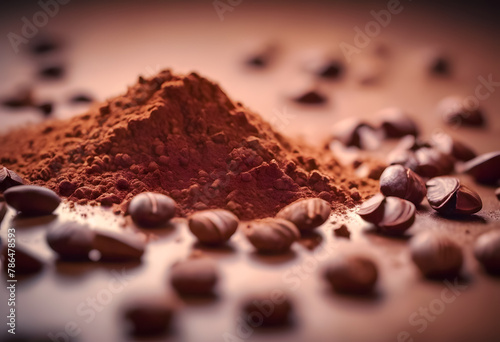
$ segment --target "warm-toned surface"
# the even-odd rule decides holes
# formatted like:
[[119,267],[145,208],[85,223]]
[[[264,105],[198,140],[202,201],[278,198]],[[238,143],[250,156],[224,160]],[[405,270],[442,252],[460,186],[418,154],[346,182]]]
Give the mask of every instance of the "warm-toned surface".
[[[487,129],[447,128],[433,113],[440,98],[456,93],[466,96],[474,93],[481,76],[499,78],[497,33],[470,16],[449,14],[445,6],[440,12],[426,11],[417,1],[404,3],[405,9],[377,37],[388,44],[392,52],[387,74],[378,86],[360,86],[355,78],[356,62],[350,64],[345,80],[321,85],[331,97],[327,107],[310,109],[291,104],[286,98],[287,90],[297,78],[309,79],[300,67],[303,53],[310,49],[336,48],[341,41],[353,42],[354,26],[363,26],[372,18],[369,11],[387,8],[385,2],[350,9],[339,5],[320,7],[311,4],[266,6],[245,1],[219,21],[210,1],[199,5],[164,4],[157,8],[137,3],[129,9],[108,5],[87,6],[76,1],[64,6],[46,29],[55,30],[65,26],[64,33],[77,40],[67,48],[72,68],[66,83],[43,87],[39,92],[56,95],[83,88],[91,89],[102,99],[122,92],[124,85],[133,83],[138,74],[152,75],[166,66],[187,73],[194,70],[219,82],[229,95],[261,114],[290,136],[302,135],[311,142],[319,142],[330,133],[331,125],[341,118],[355,115],[370,118],[376,110],[395,105],[407,109],[417,121],[425,138],[436,130],[444,130],[472,146],[480,153],[498,149],[500,129],[498,111],[500,100],[496,90],[481,104],[488,116]],[[175,331],[170,340],[193,341],[223,341],[223,333],[235,333],[238,322],[239,304],[246,294],[261,290],[281,289],[289,293],[295,304],[297,325],[281,333],[253,333],[246,341],[396,341],[400,331],[408,331],[415,341],[497,341],[500,334],[497,318],[500,314],[499,279],[484,274],[472,255],[472,244],[478,235],[487,230],[498,228],[500,219],[499,204],[492,187],[476,185],[470,177],[461,177],[463,183],[477,190],[483,201],[483,209],[468,221],[447,219],[439,216],[425,203],[419,209],[414,226],[407,233],[408,237],[426,230],[449,231],[465,248],[465,289],[420,333],[408,322],[414,313],[440,299],[446,287],[445,283],[425,280],[411,262],[406,239],[388,238],[374,233],[354,215],[331,218],[337,221],[346,221],[352,234],[350,240],[332,235],[334,226],[327,224],[319,230],[320,243],[314,252],[300,245],[293,246],[294,253],[284,259],[259,257],[239,232],[232,238],[231,249],[205,251],[217,259],[222,272],[217,301],[201,304],[187,302],[174,321]],[[79,265],[75,271],[69,264],[52,264],[53,257],[44,240],[45,228],[31,220],[6,220],[2,226],[16,225],[19,238],[36,246],[50,265],[43,273],[18,284],[19,329],[55,333],[67,322],[74,321],[83,329],[79,339],[86,341],[119,341],[127,339],[118,310],[124,300],[138,293],[174,294],[166,280],[168,266],[190,254],[195,240],[183,220],[176,219],[174,226],[153,232],[159,237],[151,242],[141,264],[128,267],[130,281],[89,323],[76,310],[86,298],[106,289],[115,269],[121,271],[121,265],[103,266]],[[360,249],[375,256],[380,269],[376,298],[358,299],[332,294],[319,274],[325,256]],[[283,44],[284,50],[278,63],[268,71],[253,73],[240,66],[246,43],[250,38],[269,37],[270,32]],[[11,80],[0,85],[3,95],[13,87],[31,79],[29,62],[10,52],[3,39],[1,71]],[[431,79],[424,71],[423,54],[431,46],[444,47],[453,58],[455,74],[451,79]],[[115,219],[111,213],[103,220],[97,213],[86,216],[93,226],[112,226]],[[27,118],[1,112],[0,119],[4,130]],[[24,12],[11,14],[1,30],[17,29]],[[59,220],[70,218],[67,209],[59,209]],[[364,57],[374,45],[373,41],[358,57]],[[285,105],[289,117],[275,116],[276,111],[283,113]],[[0,314],[4,315],[7,307],[0,303]],[[26,117],[39,118],[36,114],[26,113]]]

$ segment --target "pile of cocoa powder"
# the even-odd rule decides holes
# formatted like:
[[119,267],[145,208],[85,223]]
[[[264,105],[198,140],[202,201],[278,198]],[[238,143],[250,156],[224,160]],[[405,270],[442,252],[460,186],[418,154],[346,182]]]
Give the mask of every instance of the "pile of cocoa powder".
[[219,86],[193,73],[186,75],[173,75],[170,70],[164,70],[157,75],[147,79],[141,77],[124,95],[113,98],[81,115],[65,121],[48,121],[41,125],[22,128],[0,137],[0,164],[17,172],[30,183],[45,186],[76,203],[109,206],[113,206],[117,212],[122,211],[133,196],[144,191],[152,191],[167,194],[177,201],[180,215],[207,208],[227,208],[244,220],[275,215],[284,206],[300,198],[319,197],[331,203],[334,210],[341,211],[353,206],[378,190],[376,182],[369,179],[357,179],[350,168],[342,167],[327,151],[317,151],[279,134],[259,116],[242,105],[229,99]]

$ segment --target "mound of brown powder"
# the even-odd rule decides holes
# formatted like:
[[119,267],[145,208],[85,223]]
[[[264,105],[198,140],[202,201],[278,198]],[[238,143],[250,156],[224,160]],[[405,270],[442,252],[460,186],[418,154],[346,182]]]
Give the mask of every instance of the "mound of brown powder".
[[186,76],[172,74],[168,69],[149,79],[139,78],[138,83],[129,88],[125,95],[116,97],[84,114],[65,121],[48,121],[41,125],[23,128],[0,137],[0,163],[24,176],[29,182],[49,187],[70,200],[82,204],[88,203],[121,208],[136,194],[147,190],[168,194],[178,202],[180,214],[185,215],[195,210],[210,208],[227,208],[243,219],[271,216],[288,203],[304,197],[319,197],[331,202],[334,209],[341,210],[352,206],[367,195],[374,192],[375,184],[369,180],[358,181],[350,171],[341,167],[330,155],[323,156],[275,132],[270,125],[239,103],[232,102],[218,86],[194,73]]

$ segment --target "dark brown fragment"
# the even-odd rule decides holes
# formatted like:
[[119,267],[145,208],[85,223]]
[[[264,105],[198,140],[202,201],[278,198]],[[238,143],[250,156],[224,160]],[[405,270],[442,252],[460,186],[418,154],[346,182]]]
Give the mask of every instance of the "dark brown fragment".
[[64,67],[57,65],[53,65],[55,66],[48,66],[43,68],[39,71],[39,75],[41,78],[50,79],[59,79],[63,77],[65,73]]
[[332,132],[332,140],[337,140],[345,146],[353,146],[362,149],[369,149],[379,146],[380,140],[374,128],[368,124],[364,122],[356,120],[347,119],[347,120],[342,121],[334,126]]
[[412,118],[405,114],[402,110],[395,108],[389,108],[382,111],[377,115],[381,115],[381,127],[386,137],[391,138],[399,138],[407,135],[418,136],[418,129],[416,124]]
[[309,199],[305,199],[299,200],[283,208],[276,216],[277,218],[281,218],[292,222],[301,232],[310,231],[322,225],[329,218],[331,211],[331,207],[329,203],[319,198],[313,198]]
[[170,271],[170,281],[173,287],[179,294],[189,296],[209,296],[214,294],[214,290],[219,278],[219,274],[216,263],[210,259],[201,257],[203,258],[190,259],[176,263],[172,267]]
[[471,103],[464,99],[454,96],[443,99],[438,106],[438,110],[446,124],[454,126],[484,126],[486,121],[482,109],[477,107],[474,103]]
[[351,234],[348,228],[345,224],[343,224],[339,227],[334,229],[333,231],[335,236],[349,239]]
[[498,200],[500,201],[500,187],[495,190],[495,194]]
[[291,99],[296,102],[304,104],[322,104],[326,102],[327,102],[327,97],[323,94],[316,90],[312,89],[313,90],[307,90],[296,95],[292,95]]
[[440,234],[432,232],[426,232],[416,236],[411,240],[410,249],[412,259],[424,276],[431,278],[439,278],[456,277],[459,275],[463,262],[463,255],[461,247],[453,240],[445,234]]
[[58,207],[61,202],[61,198],[56,193],[49,189],[43,187],[32,185],[20,185],[11,188],[5,191],[4,194],[5,199],[8,205],[12,207],[22,214],[29,216],[35,216],[50,215]]
[[335,291],[341,293],[359,295],[363,295],[370,294],[374,290],[378,277],[377,267],[371,259],[365,256],[359,255],[345,255],[341,256],[338,256],[327,265],[323,273],[324,277]]
[[20,185],[24,185],[24,180],[16,173],[14,171],[10,170],[5,167],[1,167],[0,170],[0,192],[3,192],[9,188]]

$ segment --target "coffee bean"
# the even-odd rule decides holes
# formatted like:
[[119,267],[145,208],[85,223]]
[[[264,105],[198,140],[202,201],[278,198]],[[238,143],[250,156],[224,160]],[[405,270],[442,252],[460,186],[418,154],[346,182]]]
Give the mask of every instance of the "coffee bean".
[[405,199],[417,205],[421,203],[427,192],[424,181],[415,173],[411,170],[401,165],[392,165],[385,169],[380,178],[380,191],[386,196],[393,196]]
[[389,196],[384,198],[384,195],[379,194],[362,204],[357,214],[366,221],[374,224],[384,233],[397,235],[402,234],[414,224],[416,209],[414,204],[406,200],[396,197]]
[[0,202],[0,226],[4,218],[6,213],[7,213],[7,206],[4,202]]
[[498,200],[500,201],[500,187],[495,190],[495,194]]
[[426,232],[413,237],[410,243],[410,250],[412,259],[424,276],[431,278],[438,278],[455,277],[459,275],[463,262],[463,255],[461,247],[453,240],[446,235],[432,232]]
[[475,213],[481,210],[482,206],[482,202],[481,199],[477,193],[464,185],[461,185],[459,180],[457,178],[449,177],[437,177],[432,179],[431,179],[426,183],[427,189],[427,198],[430,205],[433,209],[444,215],[451,215],[455,214],[460,215],[466,215]]
[[291,96],[291,99],[296,102],[304,104],[322,104],[326,102],[327,102],[327,97],[323,94],[317,90],[313,89],[309,90],[307,90]]
[[214,294],[214,290],[219,278],[219,274],[216,263],[212,260],[204,257],[199,258],[190,259],[179,262],[173,265],[170,271],[170,280],[173,287],[179,294],[184,295],[209,296]]
[[485,123],[484,115],[481,109],[475,106],[465,99],[454,96],[450,96],[440,101],[438,105],[438,111],[446,123],[453,126],[483,126]]
[[64,68],[62,66],[56,65],[52,65],[54,66],[48,66],[43,68],[39,71],[39,75],[41,78],[50,79],[59,79],[63,77],[65,72]]
[[334,229],[333,231],[335,236],[349,239],[351,234],[349,230],[345,224],[343,224],[339,227]]
[[474,248],[474,254],[476,258],[482,265],[486,271],[492,274],[500,274],[500,231],[496,230],[493,230],[481,235],[476,241]]
[[399,144],[388,156],[388,163],[392,165],[397,164],[403,165],[415,172],[420,176],[429,178],[447,174],[454,170],[454,162],[453,158],[432,147],[427,143],[421,141],[412,136],[407,136],[402,138]]
[[36,216],[49,215],[58,207],[61,202],[61,198],[53,191],[43,187],[32,185],[19,185],[8,189],[3,193],[7,204],[23,214],[29,216]]
[[336,124],[332,130],[332,140],[338,140],[345,146],[354,146],[363,149],[373,149],[379,146],[381,140],[374,128],[367,123],[353,119],[346,119]]
[[378,277],[378,272],[376,264],[368,257],[360,255],[341,255],[336,257],[327,264],[323,274],[324,277],[336,292],[348,294],[363,295],[370,294],[374,290]]
[[76,222],[66,222],[55,225],[47,231],[46,240],[48,244],[59,256],[60,260],[89,260],[89,253],[94,247],[94,239],[95,233],[87,225]]
[[319,198],[313,198],[309,199],[304,199],[296,201],[285,207],[276,215],[277,218],[281,218],[292,222],[301,232],[310,231],[322,225],[329,218],[331,211],[331,207],[329,203]]
[[44,103],[37,105],[36,108],[39,109],[44,116],[50,116],[53,110],[53,104],[50,102],[44,102]]
[[454,139],[447,134],[443,133],[435,133],[431,138],[431,146],[445,154],[453,157],[457,160],[463,161],[467,161],[476,157],[476,153],[470,148],[464,144]]
[[375,225],[382,221],[384,215],[385,207],[384,209],[385,203],[385,196],[379,193],[374,196],[363,203],[360,207],[357,213],[362,219],[368,222],[375,224]]
[[50,39],[40,39],[40,40],[36,42],[30,46],[31,50],[31,53],[35,55],[41,55],[49,53],[55,51],[60,48],[61,45],[60,42],[55,41]]
[[484,154],[483,154],[465,163],[461,171],[470,175],[475,178],[477,182],[488,184],[497,184],[500,180],[500,151],[496,151]]
[[399,138],[407,135],[418,136],[418,129],[416,123],[407,115],[399,108],[387,108],[376,114],[381,117],[381,128],[385,134],[386,137],[391,138]]
[[384,215],[381,221],[376,225],[383,233],[390,234],[402,234],[413,225],[415,217],[416,209],[414,204],[406,200],[395,197],[386,197],[384,208]]
[[451,69],[450,62],[448,58],[444,56],[433,56],[435,57],[430,60],[429,68],[429,72],[433,75],[440,76],[449,76],[451,73]]
[[[22,243],[18,240],[16,240],[15,247],[11,248],[6,245],[2,246],[3,268],[6,273],[9,263],[14,263],[15,274],[29,274],[36,273],[43,269],[44,265],[43,261],[35,254],[29,249],[29,247]],[[13,249],[16,253],[11,253]]]
[[149,192],[145,192],[134,197],[131,201],[128,207],[128,212],[131,216],[132,220],[138,225],[142,227],[157,227],[166,224],[170,219],[174,217],[176,204],[174,200],[167,196],[162,194]]
[[28,107],[32,106],[34,102],[33,99],[33,93],[31,89],[21,89],[15,96],[2,100],[2,105],[6,107],[13,108],[19,108]]
[[250,222],[246,225],[245,232],[246,235],[251,244],[261,253],[274,253],[278,254],[287,252],[292,244],[300,238],[300,233],[296,226],[290,221],[278,218],[264,218],[266,219],[257,220]]
[[164,334],[169,328],[174,312],[174,307],[162,298],[146,298],[142,299],[136,299],[125,305],[124,312],[124,319],[129,322],[132,328],[131,332],[133,335],[144,336],[156,336]]
[[257,328],[262,327],[283,327],[291,324],[293,309],[293,305],[291,299],[284,294],[279,295],[279,296],[272,292],[268,293],[264,293],[253,295],[243,301],[242,308],[243,317],[250,326]]
[[107,262],[136,262],[140,260],[145,251],[145,239],[141,236],[137,234],[122,233],[110,231],[102,231],[95,231],[93,246],[93,248],[99,251],[101,256],[100,261]]
[[279,51],[279,46],[274,44],[268,44],[268,45],[255,49],[257,50],[245,59],[245,64],[251,67],[262,69],[268,67],[275,60],[277,55]]
[[1,168],[0,169],[0,192],[3,192],[9,188],[20,185],[24,185],[24,180],[16,173],[14,171],[10,170],[5,167]]
[[239,222],[238,218],[232,213],[226,210],[220,209],[215,210],[207,210],[198,212],[190,216],[189,221],[189,227],[191,232],[197,237],[200,242],[208,244],[219,244],[228,241],[235,232],[238,226]]
[[306,70],[319,77],[327,79],[337,79],[341,78],[345,71],[345,67],[339,60],[333,59],[329,59],[321,58],[323,59],[318,59],[311,61],[305,66]]
[[84,94],[77,94],[70,98],[70,102],[73,103],[89,103],[93,101],[93,99],[91,96]]

